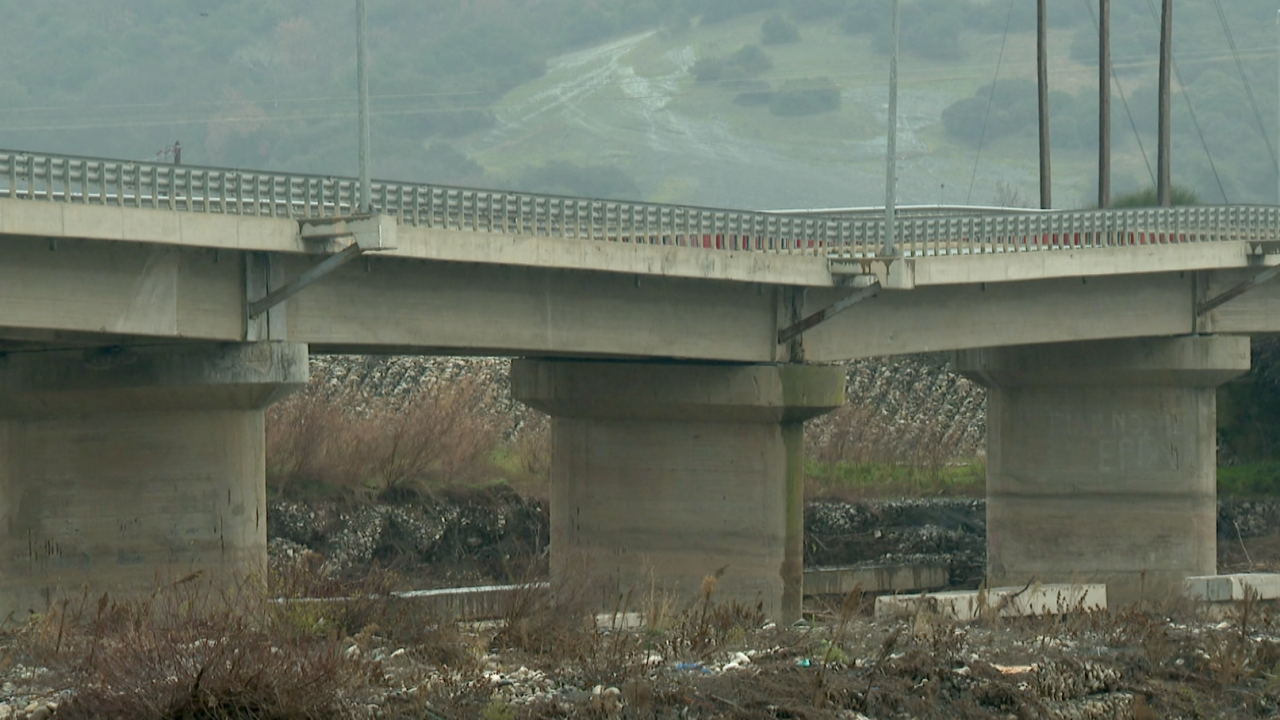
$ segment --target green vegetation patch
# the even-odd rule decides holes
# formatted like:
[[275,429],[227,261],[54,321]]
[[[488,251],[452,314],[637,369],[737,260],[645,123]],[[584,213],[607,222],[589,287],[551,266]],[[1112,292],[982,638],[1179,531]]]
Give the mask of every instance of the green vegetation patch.
[[1220,497],[1248,498],[1271,497],[1280,496],[1280,461],[1266,461],[1229,467],[1220,467],[1217,472],[1217,488]]
[[806,495],[810,499],[850,500],[872,498],[946,496],[980,497],[985,494],[986,464],[977,460],[941,467],[926,467],[912,464],[839,462],[827,464],[810,460],[806,464]]

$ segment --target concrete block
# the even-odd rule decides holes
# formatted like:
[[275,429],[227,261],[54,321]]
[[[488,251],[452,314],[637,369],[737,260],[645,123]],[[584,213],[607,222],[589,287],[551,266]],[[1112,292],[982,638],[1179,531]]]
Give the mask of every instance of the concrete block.
[[950,580],[950,570],[946,565],[906,564],[894,566],[867,566],[829,567],[806,569],[804,573],[804,592],[806,596],[845,594],[857,587],[868,593],[919,591],[946,587]]
[[502,618],[522,596],[528,596],[535,605],[550,600],[550,586],[546,582],[527,585],[513,585],[452,588],[397,592],[384,596],[321,598],[279,598],[273,601],[280,604],[307,605],[349,605],[358,603],[383,602],[401,609],[406,609],[434,622],[468,622]]
[[1239,574],[1189,577],[1184,581],[1183,588],[1185,596],[1190,599],[1209,602],[1228,602],[1245,600],[1246,587],[1257,591],[1257,600],[1280,600],[1280,574],[1272,573],[1259,573],[1257,574]]
[[438,621],[466,621],[502,618],[522,596],[528,596],[536,604],[550,600],[550,587],[547,582],[529,585],[510,585],[400,592],[392,594],[393,600],[420,608],[430,617]]
[[929,611],[942,616],[963,621],[975,620],[990,612],[996,612],[1001,617],[1020,617],[1097,611],[1107,608],[1107,593],[1105,584],[1051,584],[1022,587],[995,588],[987,591],[955,591],[927,594],[884,596],[876,599],[875,612],[876,617],[890,617],[914,613],[924,605]]

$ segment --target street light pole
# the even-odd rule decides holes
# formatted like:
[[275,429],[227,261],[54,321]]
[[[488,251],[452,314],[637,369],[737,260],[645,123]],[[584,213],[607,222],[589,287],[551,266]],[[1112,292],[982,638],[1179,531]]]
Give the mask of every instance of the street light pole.
[[1158,131],[1157,203],[1165,208],[1172,204],[1171,189],[1171,91],[1173,0],[1164,0],[1161,17],[1160,53],[1158,84],[1159,106]]
[[1099,0],[1100,17],[1099,32],[1099,161],[1098,206],[1103,209],[1109,208],[1111,204],[1111,31],[1111,0]]
[[363,214],[372,213],[371,181],[369,172],[370,154],[370,136],[368,71],[367,52],[367,23],[366,0],[356,0],[357,16],[357,56],[359,139],[359,175],[360,189],[359,212]]
[[900,0],[892,0],[892,46],[890,62],[886,179],[886,189],[884,255],[892,258],[896,253],[896,158],[898,86],[898,66],[900,43]]
[[1052,206],[1052,187],[1050,125],[1050,111],[1048,87],[1047,30],[1047,0],[1037,0],[1037,75],[1038,97],[1040,193],[1041,208],[1049,210]]

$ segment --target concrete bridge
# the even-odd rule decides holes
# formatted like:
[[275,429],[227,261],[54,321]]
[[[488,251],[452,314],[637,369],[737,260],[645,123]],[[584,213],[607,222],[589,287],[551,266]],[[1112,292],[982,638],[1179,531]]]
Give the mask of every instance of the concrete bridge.
[[778,214],[580,199],[412,184],[374,183],[374,216],[357,216],[355,180],[0,151],[0,597],[0,614],[38,610],[62,593],[143,591],[161,577],[201,570],[218,577],[266,570],[263,408],[306,382],[308,352],[493,354],[524,357],[513,368],[513,394],[553,416],[552,580],[586,579],[604,601],[654,582],[687,594],[720,569],[719,596],[763,603],[778,618],[798,616],[802,581],[803,422],[844,402],[843,372],[823,362],[922,351],[954,351],[958,369],[990,387],[988,466],[989,580],[995,584],[1088,580],[1107,582],[1113,603],[1160,596],[1186,576],[1215,573],[1215,387],[1249,368],[1249,333],[1280,332],[1280,283],[1268,284],[1280,262],[1280,207],[1236,207],[1070,212],[935,209],[904,212],[895,256],[883,256],[884,220],[860,211]]

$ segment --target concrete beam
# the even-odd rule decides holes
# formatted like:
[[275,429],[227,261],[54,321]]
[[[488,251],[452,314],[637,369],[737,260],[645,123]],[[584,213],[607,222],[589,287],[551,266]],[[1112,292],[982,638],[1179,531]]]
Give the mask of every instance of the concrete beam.
[[21,331],[77,333],[119,337],[237,341],[244,337],[243,260],[236,253],[187,250],[132,244],[114,244],[63,240],[52,246],[46,239],[0,237],[0,303],[5,309],[2,325]]
[[[1273,333],[1280,332],[1280,282],[1273,281],[1258,286],[1244,294],[1211,311],[1201,318],[1198,331],[1204,333],[1232,334]],[[1217,296],[1258,275],[1262,267],[1253,269],[1233,271],[1220,271],[1200,274],[1197,302],[1201,303]]]
[[308,353],[305,345],[273,342],[248,344],[152,346],[81,350],[13,353],[0,356],[0,417],[20,418],[53,417],[68,413],[113,412],[125,407],[131,411],[176,411],[196,407],[204,409],[261,409],[305,385],[308,377]]
[[[258,332],[251,337],[306,342],[316,351],[495,354],[686,359],[760,363],[790,358],[789,348],[777,344],[783,296],[790,297],[793,289],[778,285],[512,265],[402,260],[380,256],[349,265],[287,301],[268,333]],[[886,290],[803,334],[804,359],[813,362],[1006,345],[1211,332],[1221,333],[1280,332],[1280,283],[1268,283],[1196,320],[1195,303],[1257,273],[1223,271],[1072,278]],[[251,336],[245,319],[246,260],[240,251],[196,250],[135,243],[0,237],[0,303],[5,309],[0,338],[26,342],[37,334],[74,337],[94,346],[182,340],[240,342]],[[270,266],[275,280],[296,278],[319,259],[291,252],[273,256]],[[804,293],[803,317],[828,307],[849,291],[812,288]],[[701,256],[688,248],[668,248],[695,257]]]
[[1253,256],[1249,242],[1228,242],[1150,245],[1108,248],[1043,250],[1033,252],[956,255],[904,260],[906,283],[916,288],[943,285],[1014,282],[1063,278],[1098,277],[1120,275],[1139,275],[1253,267],[1255,263],[1275,264],[1280,262],[1280,256]]
[[403,247],[387,256],[417,259],[567,270],[581,270],[639,275],[799,286],[832,287],[834,283],[828,260],[822,256],[733,251],[606,241],[475,232],[407,226],[400,228],[399,241]]
[[[474,354],[646,357],[765,362],[777,360],[777,289],[761,285],[491,265],[388,261],[377,257],[366,267],[346,267],[313,288],[290,299],[287,310],[290,340],[304,339],[315,348],[412,348]],[[286,262],[286,276],[293,277],[304,266],[295,258]]]
[[[827,260],[822,256],[710,250],[695,248],[433,228],[406,225],[398,227],[397,249],[383,251],[382,256],[406,260],[429,260],[563,270],[572,270],[769,284],[830,287],[834,284]],[[296,219],[197,213],[46,202],[0,198],[0,235],[155,244],[176,248],[266,252],[303,255],[315,251],[304,239]]]
[[523,360],[512,364],[512,396],[553,415],[551,558],[553,587],[586,587],[603,610],[611,610],[626,596],[638,603],[652,592],[665,593],[684,604],[696,598],[706,576],[717,576],[715,598],[762,605],[767,614],[785,620],[798,619],[803,589],[803,419],[843,405],[844,373],[840,368],[783,366],[718,366],[650,363],[601,363]]
[[[1168,274],[1059,279],[991,284],[955,285],[883,292],[807,332],[803,337],[805,359],[813,363],[900,354],[1027,344],[1145,336],[1174,336],[1193,332],[1194,274]],[[808,290],[803,315],[810,315],[840,298],[838,291]]]
[[840,407],[844,401],[844,379],[828,367],[800,365],[757,366],[727,366],[655,363],[598,363],[561,361],[549,362],[516,362],[511,369],[512,390],[521,402],[557,418],[641,421],[677,420],[731,422],[800,422]]

